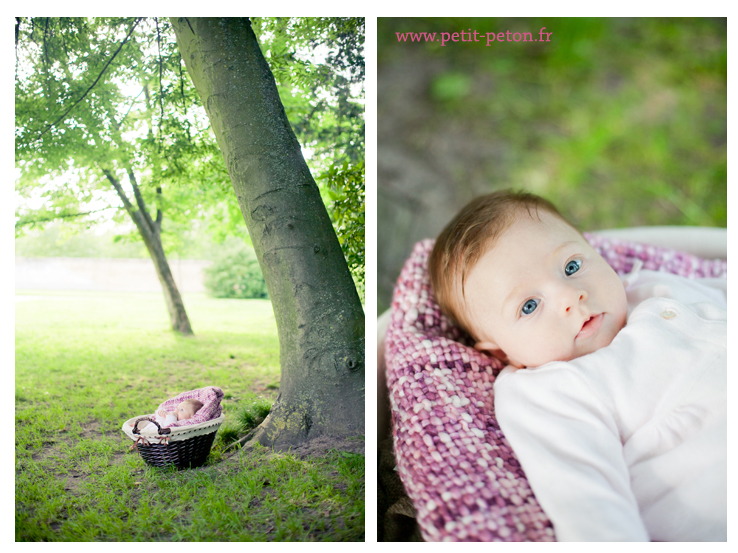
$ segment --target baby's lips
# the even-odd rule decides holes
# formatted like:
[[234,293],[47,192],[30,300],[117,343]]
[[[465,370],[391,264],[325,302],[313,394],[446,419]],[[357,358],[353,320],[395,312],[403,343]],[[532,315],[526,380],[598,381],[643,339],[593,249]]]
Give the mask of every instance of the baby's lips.
[[604,313],[600,313],[600,314],[592,316],[584,322],[580,331],[577,335],[576,339],[586,338],[594,334],[599,330],[602,325],[604,317]]

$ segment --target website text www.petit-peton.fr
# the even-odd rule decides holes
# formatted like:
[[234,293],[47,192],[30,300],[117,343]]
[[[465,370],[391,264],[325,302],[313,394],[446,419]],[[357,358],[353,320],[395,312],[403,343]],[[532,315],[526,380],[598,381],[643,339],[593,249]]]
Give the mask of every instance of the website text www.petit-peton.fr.
[[409,32],[405,33],[397,32],[396,34],[398,42],[440,42],[441,46],[445,46],[447,42],[484,42],[486,38],[486,45],[489,46],[494,42],[551,42],[550,38],[553,32],[546,32],[546,26],[540,29],[537,38],[531,32],[513,32],[509,30],[502,32],[496,32],[481,33],[475,30],[470,29],[452,33],[444,32],[425,32],[415,33]]

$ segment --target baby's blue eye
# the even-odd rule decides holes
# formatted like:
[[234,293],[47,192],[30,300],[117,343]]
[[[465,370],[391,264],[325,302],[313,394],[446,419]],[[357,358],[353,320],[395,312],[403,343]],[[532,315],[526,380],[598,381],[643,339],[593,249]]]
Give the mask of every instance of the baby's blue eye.
[[528,299],[524,304],[521,311],[523,315],[528,315],[532,313],[536,309],[538,304],[538,300],[532,299]]
[[575,259],[568,262],[565,267],[565,272],[568,277],[575,273],[580,269],[582,264],[581,260]]

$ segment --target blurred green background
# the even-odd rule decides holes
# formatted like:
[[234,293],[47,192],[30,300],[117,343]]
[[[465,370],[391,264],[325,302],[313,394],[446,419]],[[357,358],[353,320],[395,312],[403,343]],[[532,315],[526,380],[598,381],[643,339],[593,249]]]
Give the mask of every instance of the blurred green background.
[[[548,197],[581,230],[654,225],[727,226],[726,145],[727,82],[726,19],[455,18],[378,19],[378,313],[389,307],[393,285],[415,241],[436,236],[453,215],[474,196],[504,187],[522,188]],[[551,42],[495,42],[486,46],[487,32],[530,32],[536,39],[544,26]],[[437,32],[437,42],[398,40],[397,33]],[[476,30],[481,41],[440,42],[440,33],[464,32],[467,39]]]

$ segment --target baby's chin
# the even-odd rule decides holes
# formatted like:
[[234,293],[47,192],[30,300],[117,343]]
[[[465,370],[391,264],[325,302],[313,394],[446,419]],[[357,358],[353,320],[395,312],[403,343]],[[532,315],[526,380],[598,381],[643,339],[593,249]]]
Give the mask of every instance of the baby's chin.
[[614,339],[620,331],[625,326],[625,317],[623,317],[622,323],[618,321],[612,321],[610,325],[606,323],[598,334],[588,347],[586,351],[577,356],[578,357],[589,354],[611,345]]
[[518,368],[536,368],[551,362],[562,362],[571,361],[590,354],[610,345],[617,333],[605,332],[597,336],[596,339],[589,342],[578,348],[573,349],[567,353],[561,354],[527,359],[527,363],[514,361],[510,360],[509,364]]

